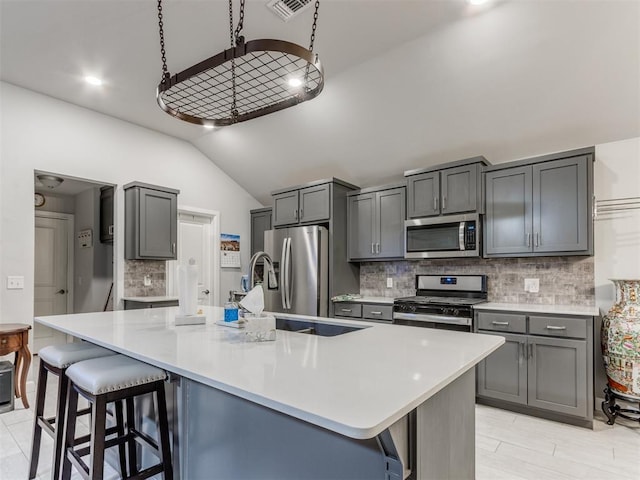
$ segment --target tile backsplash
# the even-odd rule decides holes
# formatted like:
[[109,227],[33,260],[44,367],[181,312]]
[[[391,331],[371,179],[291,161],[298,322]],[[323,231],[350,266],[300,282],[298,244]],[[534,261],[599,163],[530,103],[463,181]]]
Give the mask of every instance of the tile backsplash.
[[[489,301],[505,303],[595,306],[594,260],[592,256],[573,256],[569,257],[545,257],[478,259],[439,259],[412,261],[366,262],[360,264],[360,294],[364,296],[398,297],[415,295],[415,275],[420,274],[487,274],[487,280]],[[538,293],[524,293],[524,278],[538,278],[540,286]],[[390,276],[393,280],[393,288],[386,288],[386,280]]]
[[[166,261],[162,260],[125,260],[124,281],[124,297],[154,296],[162,296],[166,295]],[[144,276],[149,276],[151,282],[151,286],[144,286]]]

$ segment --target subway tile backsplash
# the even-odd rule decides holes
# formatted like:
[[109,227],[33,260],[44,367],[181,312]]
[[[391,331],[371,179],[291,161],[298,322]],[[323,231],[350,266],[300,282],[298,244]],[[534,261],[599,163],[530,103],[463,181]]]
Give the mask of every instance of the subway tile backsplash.
[[[398,297],[415,295],[415,275],[420,274],[487,274],[488,294],[489,301],[505,303],[595,306],[594,261],[592,256],[572,256],[570,257],[545,257],[478,259],[442,259],[382,262],[363,262],[360,266],[360,294],[364,296]],[[525,293],[524,288],[524,278],[538,278],[540,285],[539,293]],[[387,277],[393,278],[393,288],[386,288]]]
[[[166,295],[166,261],[162,260],[125,260],[124,283],[124,297],[161,296]],[[149,276],[151,280],[151,286],[144,286],[144,276]]]

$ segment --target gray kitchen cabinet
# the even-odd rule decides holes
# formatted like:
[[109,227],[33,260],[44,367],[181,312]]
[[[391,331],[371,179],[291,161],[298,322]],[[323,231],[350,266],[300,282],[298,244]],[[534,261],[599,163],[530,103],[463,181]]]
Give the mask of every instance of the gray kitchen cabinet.
[[394,258],[403,258],[404,252],[403,226],[406,213],[406,187],[394,187],[379,190],[371,189],[364,190],[366,193],[348,194],[348,255],[350,261],[373,260],[378,260]]
[[259,251],[263,251],[264,247],[264,231],[272,229],[272,210],[270,206],[269,208],[255,209],[250,211],[251,219],[251,255],[252,255]]
[[338,318],[361,319],[369,321],[375,321],[387,323],[391,323],[393,319],[393,305],[391,304],[352,301],[350,302],[334,302],[334,317]]
[[329,220],[331,215],[331,187],[329,183],[316,185],[280,193],[274,194],[273,227],[279,227],[300,224],[321,223]]
[[112,244],[114,237],[114,194],[115,188],[112,186],[105,186],[100,188],[100,242],[105,243]]
[[179,304],[178,300],[161,300],[149,302],[150,301],[124,299],[124,309],[127,310],[141,309],[152,308],[160,308],[176,306]]
[[[480,402],[523,412],[576,423],[574,419],[590,422],[593,418],[593,360],[591,352],[593,347],[593,318],[581,316],[530,314],[519,312],[475,312],[477,333],[505,336],[505,344],[477,365],[477,395]],[[526,324],[521,323],[526,317]],[[519,333],[504,333],[506,331]]]
[[586,342],[579,340],[548,338],[529,336],[528,341],[530,355],[528,365],[528,404],[531,406],[571,415],[585,416],[587,409],[587,363]]
[[477,394],[526,405],[527,401],[527,364],[524,354],[526,343],[526,337],[522,335],[491,333],[482,331],[483,334],[502,335],[505,339],[505,344],[480,363],[477,370]]
[[405,172],[407,179],[407,218],[418,218],[431,216],[469,212],[483,212],[483,201],[481,175],[484,168],[488,163],[484,157],[475,157],[468,159],[448,164],[450,168],[441,168],[437,170],[429,169],[414,170]]
[[559,159],[542,161],[527,165],[486,171],[485,179],[486,203],[484,257],[499,256],[570,255],[585,255],[593,253],[593,229],[590,215],[592,198],[592,154],[588,153]]
[[136,182],[124,185],[125,197],[125,259],[143,259],[175,260],[177,256],[177,197],[179,190],[172,189]]

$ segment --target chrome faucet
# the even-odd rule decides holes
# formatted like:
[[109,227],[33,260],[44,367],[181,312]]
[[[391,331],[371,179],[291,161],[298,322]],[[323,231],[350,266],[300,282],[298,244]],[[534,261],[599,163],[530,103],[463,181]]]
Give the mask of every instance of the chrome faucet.
[[265,251],[258,251],[250,258],[249,277],[249,290],[253,289],[255,285],[254,279],[256,263],[263,258],[266,270],[266,278],[262,278],[267,284],[267,288],[273,289],[278,287],[277,280],[271,257]]

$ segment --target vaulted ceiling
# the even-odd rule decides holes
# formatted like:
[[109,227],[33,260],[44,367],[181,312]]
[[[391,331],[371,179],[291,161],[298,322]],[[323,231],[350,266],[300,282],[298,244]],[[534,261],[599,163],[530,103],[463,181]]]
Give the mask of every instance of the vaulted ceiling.
[[[161,72],[156,3],[148,0],[0,0],[0,79],[42,93],[189,141],[263,203],[270,204],[269,192],[285,186],[335,176],[365,187],[402,179],[402,171],[480,155],[495,163],[529,156],[640,136],[640,5],[639,1],[495,1],[477,8],[462,0],[322,0],[315,47],[325,67],[327,85],[318,99],[248,122],[211,131],[173,119],[158,108],[154,94]],[[164,19],[168,67],[173,74],[228,47],[228,2],[220,0],[164,0]],[[266,9],[266,0],[247,0],[244,34],[246,39],[277,38],[308,45],[313,9],[285,23]],[[106,83],[96,90],[82,81],[85,74],[102,75]]]

